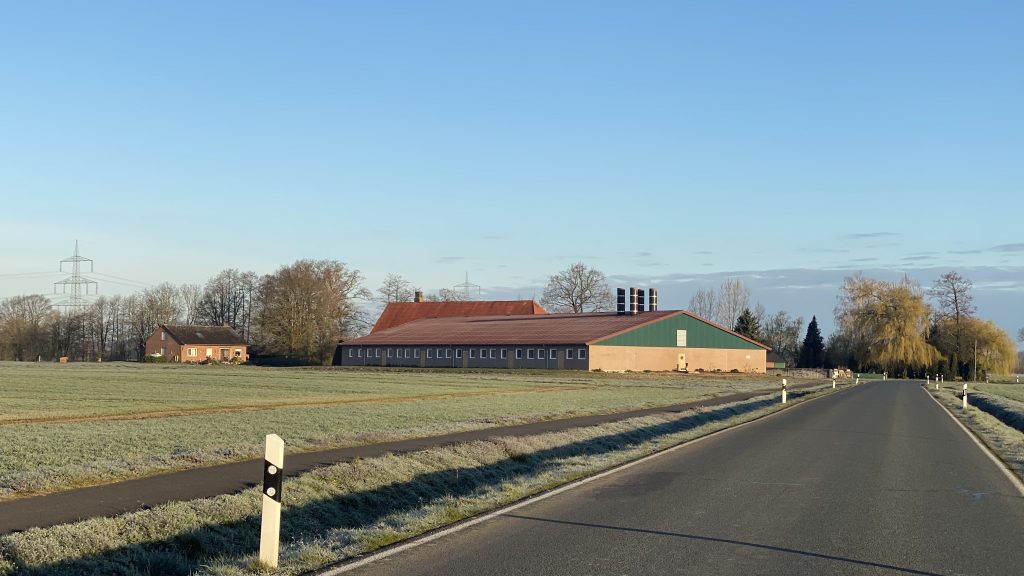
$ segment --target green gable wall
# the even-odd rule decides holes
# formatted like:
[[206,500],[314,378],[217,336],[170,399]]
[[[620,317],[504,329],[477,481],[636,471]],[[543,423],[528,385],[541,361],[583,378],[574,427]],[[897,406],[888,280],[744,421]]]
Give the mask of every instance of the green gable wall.
[[676,330],[687,330],[687,348],[749,349],[762,351],[762,348],[726,331],[687,315],[683,314],[664,319],[594,343],[598,345],[656,347],[676,347]]

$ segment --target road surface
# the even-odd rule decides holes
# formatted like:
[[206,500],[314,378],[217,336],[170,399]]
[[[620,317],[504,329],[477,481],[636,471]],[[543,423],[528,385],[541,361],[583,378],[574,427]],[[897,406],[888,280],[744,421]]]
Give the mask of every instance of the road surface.
[[1024,575],[1024,498],[1000,470],[915,381],[871,382],[730,431],[349,572],[353,575],[616,575],[692,574],[696,575],[813,574]]

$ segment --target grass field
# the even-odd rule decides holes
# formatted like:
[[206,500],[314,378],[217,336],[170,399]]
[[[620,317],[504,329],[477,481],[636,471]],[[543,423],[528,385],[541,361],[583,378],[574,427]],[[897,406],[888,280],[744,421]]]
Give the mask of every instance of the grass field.
[[663,405],[775,386],[777,378],[764,376],[707,376],[664,374],[611,374],[578,372],[432,371],[293,369],[270,369],[242,366],[177,366],[116,363],[72,365],[0,363],[0,431],[5,433],[5,448],[0,453],[0,497],[13,497],[259,456],[265,434],[275,432],[285,438],[290,452],[353,445],[561,417]]
[[1024,383],[1019,384],[1013,383],[979,383],[974,385],[978,390],[987,394],[1001,396],[1019,402],[1024,402]]
[[[776,394],[727,406],[654,415],[595,426],[524,437],[499,438],[399,455],[390,455],[335,465],[285,479],[286,502],[283,510],[281,567],[277,570],[260,570],[257,561],[260,493],[256,489],[190,502],[175,502],[111,518],[98,518],[72,524],[0,536],[0,574],[37,576],[91,574],[123,575],[156,574],[168,575],[207,574],[220,576],[295,575],[434,529],[704,434],[782,409]],[[815,394],[803,391],[793,398],[798,404]],[[818,392],[831,393],[831,386],[823,385]]]

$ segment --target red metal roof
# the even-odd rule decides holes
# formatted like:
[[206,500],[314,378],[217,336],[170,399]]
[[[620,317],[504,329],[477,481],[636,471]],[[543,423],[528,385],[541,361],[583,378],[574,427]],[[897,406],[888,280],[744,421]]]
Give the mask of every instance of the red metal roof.
[[452,302],[404,302],[388,303],[372,330],[372,334],[421,319],[430,318],[498,316],[529,315],[546,315],[546,311],[532,300],[517,300],[513,301],[474,301]]
[[680,311],[659,311],[642,313],[637,315],[619,315],[615,313],[563,314],[469,317],[430,318],[409,322],[386,330],[376,331],[367,336],[347,341],[345,345],[514,345],[541,344],[585,344],[671,316],[684,313]]

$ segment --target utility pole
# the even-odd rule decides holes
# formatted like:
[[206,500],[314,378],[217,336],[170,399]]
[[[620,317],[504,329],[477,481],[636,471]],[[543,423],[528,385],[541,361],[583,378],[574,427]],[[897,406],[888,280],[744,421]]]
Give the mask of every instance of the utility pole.
[[974,377],[973,381],[977,382],[978,380],[977,371],[978,373],[977,358],[977,341],[975,338],[974,345]]
[[482,288],[478,285],[470,283],[467,270],[465,278],[465,282],[461,284],[455,285],[454,288],[459,289],[463,289],[465,293],[467,299],[469,299],[470,289],[472,288],[476,288],[479,296]]
[[57,305],[65,308],[66,312],[73,314],[81,313],[85,307],[85,301],[83,297],[83,286],[85,296],[89,295],[90,286],[93,286],[93,294],[98,293],[98,283],[81,275],[81,263],[89,262],[90,272],[93,272],[93,260],[80,256],[78,243],[76,239],[74,255],[60,261],[60,271],[63,272],[63,264],[67,263],[71,264],[71,276],[54,283],[54,294],[57,294],[57,286],[61,285],[61,294],[67,294],[69,285],[71,292],[68,298],[62,303]]

